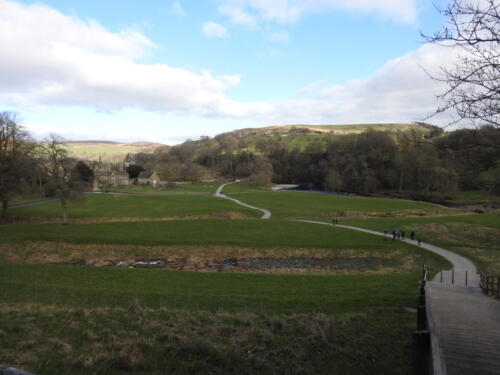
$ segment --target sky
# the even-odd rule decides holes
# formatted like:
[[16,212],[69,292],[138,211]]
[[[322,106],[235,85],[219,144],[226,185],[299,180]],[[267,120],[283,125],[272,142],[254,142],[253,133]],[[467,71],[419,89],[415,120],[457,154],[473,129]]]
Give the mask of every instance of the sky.
[[[100,139],[126,142],[151,141],[172,144],[242,128],[286,124],[343,124],[423,121],[437,106],[436,96],[444,90],[443,84],[429,78],[428,73],[438,75],[442,66],[451,66],[458,55],[453,49],[423,43],[420,33],[431,34],[440,29],[445,21],[433,6],[444,6],[447,0],[248,0],[41,0],[0,0],[0,111],[15,111],[22,124],[38,139],[54,132],[69,140]],[[444,126],[451,118],[446,114],[428,121]]]

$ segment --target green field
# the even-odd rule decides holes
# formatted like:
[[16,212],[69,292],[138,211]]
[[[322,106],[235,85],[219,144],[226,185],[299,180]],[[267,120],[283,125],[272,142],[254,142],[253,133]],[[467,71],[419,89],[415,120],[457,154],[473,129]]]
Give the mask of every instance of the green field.
[[115,187],[109,188],[113,191],[132,193],[144,193],[167,194],[181,194],[185,193],[208,194],[213,194],[216,190],[222,183],[221,182],[199,183],[195,183],[182,182],[178,183],[177,182],[175,187],[167,187],[159,189],[150,186],[138,185],[131,185],[123,187]]
[[414,217],[408,218],[347,219],[343,221],[346,225],[357,226],[381,231],[385,230],[389,231],[393,228],[401,228],[408,233],[413,230],[422,241],[432,243],[463,255],[472,260],[484,271],[495,274],[500,274],[500,210],[489,213],[439,217],[419,218]]
[[399,306],[412,305],[418,274],[368,275],[343,275],[339,276],[309,275],[281,275],[184,272],[157,270],[101,268],[91,268],[74,266],[11,264],[1,264],[0,283],[4,286],[0,292],[0,299],[5,303],[39,303],[47,305],[68,306],[84,308],[109,307],[128,307],[136,298],[143,307],[152,308],[166,307],[180,309],[237,312],[265,312],[271,314],[322,312],[330,314],[352,312],[365,312],[375,306]]
[[[218,183],[182,185],[183,189],[157,192],[134,187],[128,190],[133,194],[91,195],[84,202],[71,204],[69,216],[82,222],[66,225],[48,223],[0,224],[0,354],[4,363],[41,374],[161,374],[167,372],[183,374],[287,373],[350,374],[408,374],[411,370],[411,334],[415,324],[415,315],[403,309],[415,305],[421,264],[429,264],[433,273],[449,267],[449,263],[436,255],[410,245],[336,227],[281,220],[287,218],[309,218],[329,220],[331,215],[341,212],[366,213],[394,213],[407,210],[436,212],[442,209],[432,205],[412,201],[299,193],[273,193],[238,184],[228,186],[225,192],[243,201],[273,211],[273,220],[259,220],[260,213],[211,196]],[[215,259],[305,258],[332,259],[382,259],[380,265],[327,271],[321,269],[231,272],[202,272],[110,267],[105,261],[169,258],[183,257],[201,263]],[[22,219],[59,217],[57,203],[9,210]],[[468,219],[480,224],[495,222],[495,217],[469,214]],[[213,218],[229,211],[246,220]],[[384,219],[370,218],[366,223],[378,223]]]
[[418,248],[403,243],[388,241],[363,233],[354,233],[349,230],[319,225],[286,221],[236,220],[204,220],[160,221],[144,222],[126,222],[64,225],[50,224],[17,224],[0,226],[0,243],[16,243],[26,241],[38,241],[63,242],[81,244],[128,244],[157,246],[162,245],[216,245],[261,248],[303,248],[369,250],[376,251],[406,249],[415,253]]
[[[414,315],[399,309],[379,309],[364,313],[334,315],[311,312],[303,314],[271,315],[264,313],[237,313],[176,310],[166,309],[145,309],[137,302],[126,308],[103,308],[91,309],[17,304],[0,307],[0,327],[6,327],[0,336],[2,359],[5,363],[13,363],[40,374],[131,374],[158,375],[167,373],[178,374],[288,374],[292,373],[339,374],[408,374],[411,370],[411,338],[401,332],[410,332],[414,326]],[[12,334],[16,340],[9,339]]]
[[[243,217],[259,217],[259,212],[236,205],[229,201],[201,194],[175,194],[143,195],[107,194],[101,195],[86,195],[82,202],[72,202],[69,206],[69,212],[70,218],[78,219],[91,218],[166,218],[220,215],[226,213],[235,213]],[[61,214],[58,201],[47,204],[11,209],[11,214],[24,218],[30,217],[49,218],[59,218]]]
[[500,210],[482,214],[466,213],[459,210],[443,208],[430,203],[396,199],[382,198],[352,197],[335,195],[293,192],[271,192],[242,183],[227,186],[224,190],[227,194],[258,207],[270,209],[274,218],[305,219],[313,219],[329,222],[332,217],[339,215],[342,224],[389,232],[394,228],[404,229],[408,235],[412,231],[416,232],[418,237],[424,241],[449,249],[465,256],[474,261],[482,271],[500,274],[500,248],[498,240],[500,236]]
[[272,213],[272,218],[303,219],[330,219],[336,216],[343,216],[352,213],[380,213],[398,211],[432,210],[453,213],[453,210],[443,209],[431,203],[399,199],[362,197],[302,192],[273,192],[266,190],[257,189],[247,184],[235,184],[224,187],[224,193],[254,206],[269,209]]

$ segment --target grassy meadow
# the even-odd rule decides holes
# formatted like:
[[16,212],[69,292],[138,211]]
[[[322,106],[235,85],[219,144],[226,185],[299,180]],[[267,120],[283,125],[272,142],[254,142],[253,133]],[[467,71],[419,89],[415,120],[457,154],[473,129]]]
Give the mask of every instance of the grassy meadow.
[[[297,192],[275,192],[257,188],[249,184],[242,183],[227,186],[224,191],[228,194],[256,206],[270,209],[274,218],[287,219],[311,219],[329,222],[331,218],[338,215],[342,224],[357,226],[382,232],[386,229],[389,233],[393,228],[399,228],[408,232],[415,231],[420,239],[456,252],[474,261],[481,270],[496,274],[500,273],[500,210],[479,214],[458,209],[445,208],[431,203],[400,199],[378,198]],[[460,197],[478,199],[474,194],[456,194]]]
[[383,218],[365,219],[346,219],[342,221],[347,225],[352,225],[381,231],[399,227],[407,232],[415,231],[418,238],[430,243],[438,245],[467,257],[475,262],[480,269],[489,273],[500,274],[500,211],[496,210],[488,213],[437,217],[426,217],[422,218],[416,217]]
[[224,189],[224,193],[254,206],[269,209],[274,218],[285,219],[330,219],[336,216],[347,216],[351,215],[366,216],[374,213],[379,216],[386,213],[390,214],[399,211],[407,215],[412,213],[424,215],[429,212],[447,214],[454,214],[454,210],[446,209],[431,203],[400,199],[363,197],[359,196],[349,196],[318,193],[283,191],[271,191],[257,188],[249,184],[239,184],[227,185]]
[[[165,194],[151,195],[129,194],[100,194],[96,195],[85,195],[81,201],[70,202],[69,206],[70,218],[75,219],[120,219],[124,220],[128,218],[166,218],[207,217],[259,217],[259,212],[236,205],[231,202],[203,194]],[[12,209],[10,213],[20,218],[39,218],[52,219],[60,217],[60,206],[58,201],[46,204]]]
[[[400,213],[406,210],[424,212],[443,209],[419,202],[299,193],[276,193],[257,190],[247,185],[237,184],[226,187],[226,193],[250,204],[273,211],[272,220],[259,220],[260,213],[211,196],[218,184],[185,184],[174,192],[130,189],[128,194],[92,195],[70,206],[69,213],[76,220],[68,226],[50,221],[60,216],[57,203],[9,210],[22,221],[0,225],[0,355],[4,364],[41,374],[161,374],[166,372],[182,374],[286,373],[351,374],[408,374],[411,370],[411,334],[417,317],[406,309],[415,305],[421,264],[429,264],[433,273],[449,266],[448,261],[414,246],[340,228],[283,220],[290,218],[330,219],[331,208],[360,214],[352,219],[372,223],[395,218],[370,218],[369,213]],[[294,267],[274,269],[210,268],[208,264],[250,260],[331,260],[334,266]],[[179,269],[127,268],[144,259],[161,259],[167,264],[183,264]],[[353,261],[354,266],[337,266],[337,262]]]
[[134,194],[134,193],[151,194],[164,194],[168,195],[173,194],[214,194],[216,190],[221,184],[221,182],[200,182],[196,183],[184,182],[176,182],[175,186],[169,187],[163,187],[160,189],[154,188],[150,186],[138,185],[132,185],[121,187],[114,187],[110,188],[112,191],[129,193]]

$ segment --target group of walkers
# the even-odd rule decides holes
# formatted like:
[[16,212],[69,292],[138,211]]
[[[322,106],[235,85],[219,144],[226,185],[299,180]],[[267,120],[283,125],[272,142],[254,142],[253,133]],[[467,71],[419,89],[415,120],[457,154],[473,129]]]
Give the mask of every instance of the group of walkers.
[[[405,239],[405,235],[406,235],[405,231],[402,230],[397,228],[393,228],[391,232],[393,241],[394,240],[399,239],[397,240]],[[333,226],[334,226],[340,223],[339,222],[338,216],[332,218],[332,222]],[[416,233],[412,230],[410,233],[410,238],[413,242],[415,239]],[[384,230],[384,235],[386,238],[388,233],[387,230]],[[417,239],[419,247],[421,244],[421,240]]]
[[[402,230],[397,228],[394,228],[391,232],[393,241],[394,240],[399,239],[397,240],[403,239],[404,241],[406,232]],[[416,233],[413,231],[411,231],[410,236],[411,241],[415,240]],[[422,240],[418,239],[418,245],[421,245],[421,241]],[[387,230],[384,230],[384,235],[387,236]]]

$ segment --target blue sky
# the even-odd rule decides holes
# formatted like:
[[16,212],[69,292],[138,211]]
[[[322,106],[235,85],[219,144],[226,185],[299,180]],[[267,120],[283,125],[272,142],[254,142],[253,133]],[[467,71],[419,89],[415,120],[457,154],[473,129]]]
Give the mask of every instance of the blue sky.
[[[329,124],[378,122],[408,122],[421,120],[436,107],[436,95],[444,88],[427,77],[419,66],[436,73],[440,66],[453,63],[454,51],[422,44],[419,30],[429,33],[439,30],[444,21],[437,13],[430,1],[422,0],[199,0],[149,0],[23,1],[0,0],[0,49],[7,52],[0,61],[0,110],[18,111],[24,125],[39,138],[53,131],[69,139],[108,139],[122,141],[150,140],[171,144],[238,128],[291,123]],[[433,122],[445,124],[448,117],[439,117]]]

